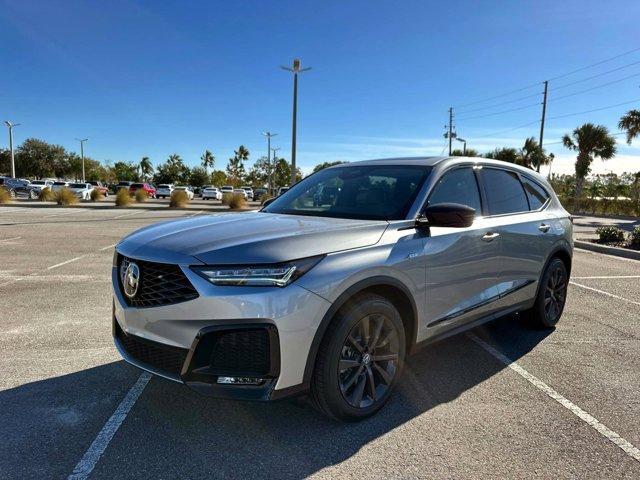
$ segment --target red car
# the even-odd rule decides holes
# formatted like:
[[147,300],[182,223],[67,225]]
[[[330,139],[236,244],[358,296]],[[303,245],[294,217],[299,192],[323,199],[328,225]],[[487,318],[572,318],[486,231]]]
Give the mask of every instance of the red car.
[[156,191],[155,187],[147,183],[134,183],[130,186],[129,191],[130,195],[134,195],[138,189],[141,189],[145,191],[149,197],[154,198],[156,197]]
[[109,191],[107,187],[103,185],[100,181],[88,181],[92,186],[93,184],[94,189],[100,192],[106,197],[108,197],[109,193]]

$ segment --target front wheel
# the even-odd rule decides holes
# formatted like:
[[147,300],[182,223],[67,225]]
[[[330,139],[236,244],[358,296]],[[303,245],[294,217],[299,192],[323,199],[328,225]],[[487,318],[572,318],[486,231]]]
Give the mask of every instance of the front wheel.
[[525,316],[537,326],[547,328],[553,328],[559,321],[563,312],[566,300],[567,288],[569,280],[567,270],[563,261],[558,258],[553,258],[546,267],[541,279],[534,305],[530,310],[523,312]]
[[358,295],[342,307],[328,328],[319,350],[313,375],[311,389],[314,402],[321,412],[330,417],[345,421],[357,421],[371,416],[385,405],[395,387],[404,365],[405,351],[405,336],[404,327],[400,316],[394,305],[385,298],[374,294]]

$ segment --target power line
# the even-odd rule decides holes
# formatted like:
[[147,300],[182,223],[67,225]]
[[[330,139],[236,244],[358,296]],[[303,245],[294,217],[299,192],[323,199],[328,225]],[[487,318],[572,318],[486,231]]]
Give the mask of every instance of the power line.
[[536,82],[536,83],[517,89],[506,92],[502,94],[497,95],[473,102],[458,105],[454,108],[461,108],[461,107],[473,105],[487,101],[499,98],[513,94],[522,91],[529,89],[535,86],[539,86],[541,82]]
[[550,81],[555,80],[569,76],[573,74],[608,62],[627,55],[635,52],[640,51],[640,47],[639,47],[606,59],[577,69],[564,74],[554,77],[547,79]]
[[547,119],[550,120],[564,118],[577,115],[599,111],[607,109],[625,105],[637,102],[640,102],[640,98],[616,104],[589,110],[578,112],[576,112],[550,117]]
[[620,79],[619,79],[602,84],[583,90],[562,96],[550,99],[553,101],[555,101],[570,97],[581,94],[607,86],[617,83],[621,82],[628,79],[640,76],[640,73],[636,73]]
[[484,138],[509,132],[523,128],[540,122],[540,120],[535,120],[537,121],[530,122],[508,129],[495,132],[488,134],[477,136],[471,137],[474,138]]
[[537,97],[542,94],[540,93],[536,93],[534,94],[528,95],[521,97],[515,99],[509,100],[488,106],[476,108],[474,109],[463,111],[463,113],[472,113],[472,112],[484,110],[501,106],[505,104],[513,103],[530,98]]
[[[562,144],[563,142],[561,139],[560,141],[550,142],[545,142],[544,145],[545,146],[551,145]],[[626,132],[620,132],[618,133],[612,133],[609,135],[614,136],[626,135]]]
[[530,104],[523,106],[510,109],[497,112],[490,113],[476,116],[458,118],[458,120],[470,120],[475,119],[504,114],[529,108],[541,105],[538,103],[533,103],[535,104]]
[[636,65],[640,64],[640,60],[626,65],[613,69],[588,77],[578,80],[565,84],[553,88],[556,90],[560,89],[580,83],[582,83],[620,70]]

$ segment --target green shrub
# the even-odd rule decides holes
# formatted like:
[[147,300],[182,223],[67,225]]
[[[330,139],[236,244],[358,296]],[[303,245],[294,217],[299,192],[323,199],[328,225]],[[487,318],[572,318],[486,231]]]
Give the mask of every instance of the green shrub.
[[67,188],[63,188],[56,191],[55,194],[55,200],[57,204],[65,206],[72,205],[78,203],[78,198],[72,191]]
[[228,204],[230,208],[231,209],[235,210],[239,209],[243,209],[246,205],[246,201],[245,196],[239,193],[233,193],[235,194],[230,194],[229,193],[230,197],[228,200]]
[[50,187],[48,187],[41,189],[38,198],[41,201],[54,201],[55,199],[55,195],[53,191],[52,191]]
[[634,228],[630,235],[630,246],[635,249],[640,249],[640,225]]
[[0,204],[4,204],[12,202],[12,198],[10,194],[4,187],[0,187]]
[[99,190],[94,188],[91,192],[90,197],[91,201],[94,202],[102,200],[104,197],[104,196],[103,192]]
[[596,229],[596,232],[599,236],[599,243],[624,242],[624,232],[619,228],[615,226],[601,226]]
[[137,189],[135,193],[135,201],[138,203],[142,203],[147,201],[149,197],[146,191],[142,189]]
[[129,206],[132,200],[131,199],[128,189],[124,188],[120,188],[117,192],[116,194],[115,201],[115,205],[120,207],[124,207]]
[[181,208],[187,206],[189,202],[189,198],[187,194],[184,190],[174,190],[171,195],[169,205],[170,208]]

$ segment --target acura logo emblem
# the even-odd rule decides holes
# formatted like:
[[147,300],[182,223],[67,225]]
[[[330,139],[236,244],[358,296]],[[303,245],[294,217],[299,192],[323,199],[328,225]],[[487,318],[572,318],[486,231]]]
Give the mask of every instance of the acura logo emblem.
[[131,298],[135,297],[137,292],[140,279],[140,269],[136,263],[131,262],[125,267],[124,263],[122,266],[122,283],[124,292],[127,297]]

